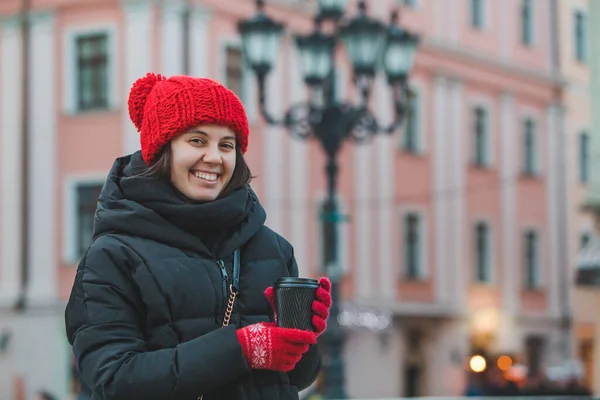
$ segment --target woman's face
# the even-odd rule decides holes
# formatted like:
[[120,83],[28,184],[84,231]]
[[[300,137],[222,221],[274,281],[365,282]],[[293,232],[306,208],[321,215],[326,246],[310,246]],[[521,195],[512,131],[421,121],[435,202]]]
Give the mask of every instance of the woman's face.
[[192,201],[214,201],[231,179],[236,163],[236,144],[235,133],[228,127],[210,124],[202,124],[188,130],[171,141],[171,156],[170,167],[172,184],[184,195]]

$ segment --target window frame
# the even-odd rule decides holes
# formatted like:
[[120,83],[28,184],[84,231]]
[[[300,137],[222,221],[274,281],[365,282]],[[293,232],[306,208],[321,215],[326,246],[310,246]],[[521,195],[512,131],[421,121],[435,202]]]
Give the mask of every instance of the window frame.
[[[410,90],[412,92],[411,107],[408,112],[401,131],[401,150],[407,153],[418,154],[425,154],[425,135],[423,115],[424,111],[423,103],[424,99],[423,89],[418,85],[411,85]],[[413,134],[413,142],[412,146],[408,146],[409,133]],[[409,125],[411,128],[409,131]]]
[[[471,121],[472,131],[471,140],[472,162],[475,167],[489,167],[491,164],[491,147],[492,147],[490,131],[490,114],[488,108],[483,105],[475,105],[471,110]],[[483,141],[482,148],[478,147],[479,127],[478,113],[480,112],[483,117],[482,137]],[[479,154],[480,149],[482,153]]]
[[[492,224],[487,219],[478,219],[473,226],[473,256],[474,254],[473,263],[474,268],[473,271],[473,280],[476,284],[485,285],[493,284],[495,276],[494,271],[494,245]],[[485,235],[484,239],[485,241],[484,268],[485,271],[483,275],[485,279],[480,279],[480,270],[481,272],[479,261],[479,230],[480,227],[485,228]]]
[[68,265],[72,265],[80,260],[82,254],[79,254],[79,240],[78,236],[79,222],[79,209],[78,188],[82,186],[99,186],[103,185],[106,179],[106,174],[91,174],[87,175],[67,176],[64,181],[63,202],[63,261]]
[[[521,0],[520,9],[519,8],[520,18],[520,41],[521,45],[529,48],[535,46],[536,40],[535,27],[535,2],[531,0]],[[526,28],[525,23],[526,25],[525,15],[526,3],[528,5],[527,9],[529,10],[528,17],[529,24]],[[528,38],[526,41],[526,30],[528,33]]]
[[[248,119],[251,124],[257,121],[258,117],[258,111],[256,86],[253,79],[253,73],[249,65],[248,66],[242,53],[241,63],[242,73],[241,83],[243,95],[239,96],[245,108]],[[219,40],[219,51],[217,55],[217,71],[219,71],[219,78],[222,83],[227,85],[227,48],[234,47],[242,51],[242,44],[240,36],[221,36]]]
[[[110,104],[109,95],[109,91],[108,87],[100,87],[95,89],[106,91],[93,100],[102,101],[102,103],[97,103],[93,101],[89,104],[85,104],[84,99],[83,74],[84,68],[94,69],[104,67],[107,81],[110,80],[108,46],[109,48],[109,35],[105,32],[103,33],[96,33],[88,35],[78,35],[75,39],[75,49],[77,64],[76,73],[77,77],[76,102],[77,109],[81,112],[86,112],[109,109]],[[98,53],[88,58],[84,58],[81,52],[81,46],[85,40],[92,41],[105,41],[105,54]]]
[[[525,176],[536,176],[539,174],[538,135],[538,123],[535,118],[528,116],[522,119],[521,127],[522,171]],[[528,138],[531,138],[531,142],[528,146]],[[531,126],[532,130],[529,130],[529,126]]]
[[[427,280],[429,273],[428,269],[427,248],[428,245],[427,240],[427,219],[425,211],[421,210],[416,207],[408,207],[400,211],[400,246],[401,250],[400,265],[400,279],[404,281],[415,282]],[[407,238],[407,219],[412,216],[416,216],[418,221],[417,228],[418,241],[417,246],[417,251],[418,269],[415,277],[408,274],[407,251],[408,247]]]
[[[541,253],[540,249],[541,245],[541,238],[537,229],[533,228],[525,228],[522,235],[523,243],[523,283],[523,287],[527,290],[533,291],[538,290],[542,287],[541,270]],[[530,271],[529,256],[528,252],[529,250],[529,234],[535,239],[534,269]],[[530,273],[533,271],[533,274]]]
[[590,172],[590,159],[591,161],[590,152],[591,148],[590,147],[591,138],[589,132],[585,130],[581,130],[578,135],[578,146],[579,176],[579,180],[582,184],[586,184],[589,182]]
[[579,250],[583,249],[587,244],[591,241],[593,233],[588,230],[583,230],[585,231],[580,232],[579,239]]
[[[224,53],[224,59],[225,69],[224,73],[225,78],[223,82],[230,90],[234,91],[243,102],[246,101],[247,95],[245,85],[245,80],[244,61],[242,49],[241,47],[236,45],[230,44],[226,44],[223,49]],[[239,92],[236,92],[235,88],[233,88],[229,80],[231,67],[229,64],[229,51],[236,51],[239,55],[240,64],[239,67],[239,71],[235,70],[236,74],[239,74]]]
[[[107,22],[85,26],[73,25],[65,27],[63,34],[63,92],[62,107],[65,115],[74,115],[99,112],[114,111],[118,109],[119,105],[120,90],[119,85],[120,80],[118,39],[118,30],[116,22]],[[100,34],[106,34],[107,38],[107,78],[108,82],[107,93],[107,108],[94,108],[87,110],[83,110],[79,108],[78,99],[79,85],[78,78],[78,65],[77,40],[83,36],[90,36]]]
[[399,3],[402,5],[412,9],[417,8],[419,5],[419,0],[399,0]]
[[[573,13],[573,32],[574,56],[575,60],[581,63],[586,63],[589,59],[589,19],[587,13],[581,9],[575,9]],[[581,41],[580,39],[579,32],[581,28]],[[581,26],[578,24],[581,20]],[[578,17],[582,17],[579,21]]]
[[[484,31],[486,28],[487,5],[485,0],[469,0],[469,17],[470,27],[476,30],[480,31]],[[476,4],[479,4],[478,13],[480,15],[476,15]]]

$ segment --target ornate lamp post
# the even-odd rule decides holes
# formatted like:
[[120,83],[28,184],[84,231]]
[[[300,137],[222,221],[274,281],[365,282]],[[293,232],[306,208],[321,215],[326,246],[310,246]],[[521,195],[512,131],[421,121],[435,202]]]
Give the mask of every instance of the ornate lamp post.
[[[338,321],[339,309],[339,285],[341,276],[338,253],[338,224],[341,220],[336,193],[338,171],[337,156],[344,141],[365,142],[379,132],[391,135],[403,122],[409,105],[407,79],[413,64],[418,37],[397,27],[398,12],[394,12],[388,26],[366,15],[366,1],[359,1],[357,15],[348,20],[343,19],[346,0],[318,0],[319,10],[315,18],[315,30],[307,36],[294,36],[300,55],[304,82],[309,88],[309,100],[292,105],[279,120],[267,111],[265,97],[265,81],[276,60],[279,44],[283,31],[283,25],[271,19],[264,13],[264,0],[256,0],[257,12],[255,16],[238,24],[238,29],[242,37],[244,57],[255,73],[257,79],[261,113],[268,124],[285,126],[297,138],[318,140],[327,156],[326,170],[328,185],[328,195],[322,209],[322,218],[324,233],[324,246],[323,263],[326,274],[331,277],[333,304],[328,328],[324,335],[326,355],[324,359],[325,397],[332,399],[346,399],[342,354],[344,337]],[[360,101],[356,105],[337,101],[334,97],[335,66],[334,57],[340,42],[344,45],[353,67],[354,82],[360,91]],[[385,72],[391,91],[394,119],[388,126],[382,126],[367,107],[375,75],[382,66]],[[332,22],[335,28],[332,34],[322,33],[321,26],[324,21]]]

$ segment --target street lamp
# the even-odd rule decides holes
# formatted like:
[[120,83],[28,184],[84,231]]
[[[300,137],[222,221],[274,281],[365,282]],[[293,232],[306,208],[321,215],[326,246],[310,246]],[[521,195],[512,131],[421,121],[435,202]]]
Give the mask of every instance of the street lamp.
[[264,79],[271,69],[275,62],[278,52],[279,41],[283,29],[283,25],[275,22],[265,15],[263,8],[263,1],[258,1],[258,13],[250,20],[239,22],[238,29],[242,37],[242,45],[245,58],[260,79]]
[[[407,113],[409,94],[407,80],[413,64],[418,37],[398,27],[398,13],[393,11],[390,23],[386,25],[368,16],[365,1],[358,1],[358,14],[351,19],[343,20],[346,0],[318,0],[319,11],[315,18],[315,29],[310,35],[294,37],[301,59],[303,79],[311,92],[307,101],[294,104],[286,111],[281,119],[277,119],[268,112],[266,105],[266,77],[275,64],[279,45],[283,32],[283,25],[270,19],[264,12],[264,0],[256,0],[257,14],[251,19],[239,22],[238,29],[242,37],[243,55],[255,73],[258,85],[260,112],[268,124],[285,126],[296,138],[317,140],[325,151],[327,159],[325,169],[327,176],[328,190],[321,214],[324,236],[323,266],[332,283],[333,304],[330,313],[329,326],[324,336],[326,354],[323,367],[326,399],[346,399],[342,353],[344,336],[339,323],[339,286],[341,275],[338,253],[338,225],[343,218],[340,214],[336,194],[338,170],[337,157],[344,141],[365,142],[379,132],[390,134],[397,130],[403,122]],[[352,64],[354,81],[361,94],[358,105],[337,101],[334,97],[335,69],[334,61],[337,48],[342,42]],[[381,125],[367,107],[374,79],[379,69],[383,69],[390,87],[394,117],[389,125]],[[333,34],[322,33],[321,26],[324,21],[332,22],[334,26]]]
[[319,10],[319,14],[322,18],[326,19],[339,20],[343,15],[346,4],[346,0],[318,0]]

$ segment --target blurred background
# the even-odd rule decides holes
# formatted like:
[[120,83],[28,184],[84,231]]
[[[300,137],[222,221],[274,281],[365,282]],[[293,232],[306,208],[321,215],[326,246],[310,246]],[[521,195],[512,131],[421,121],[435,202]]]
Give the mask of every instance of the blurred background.
[[139,149],[139,137],[127,113],[127,96],[132,83],[147,72],[212,77],[236,92],[245,104],[252,128],[247,159],[255,178],[253,185],[268,213],[267,224],[293,243],[302,276],[331,275],[336,303],[323,338],[324,368],[315,385],[302,393],[303,398],[387,398],[480,395],[600,395],[600,80],[600,0],[100,0],[0,0],[0,400],[42,399],[43,389],[59,400],[90,398],[86,385],[80,381],[64,331],[64,310],[80,258],[90,242],[98,193],[115,158]]

